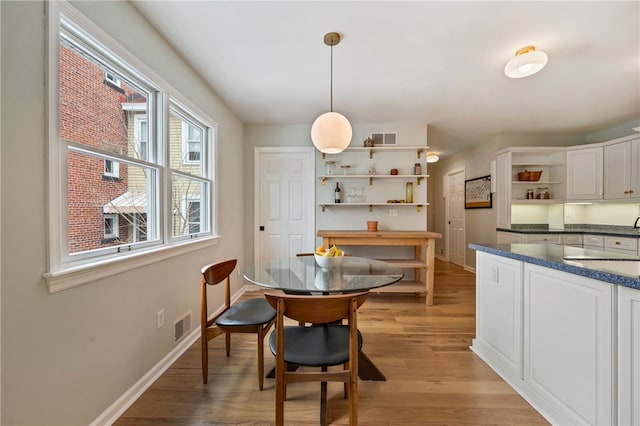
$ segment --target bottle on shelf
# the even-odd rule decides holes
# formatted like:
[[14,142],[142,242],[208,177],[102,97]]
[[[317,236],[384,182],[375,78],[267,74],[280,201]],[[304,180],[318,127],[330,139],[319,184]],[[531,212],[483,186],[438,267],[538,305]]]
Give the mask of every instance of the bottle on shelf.
[[411,182],[407,182],[406,185],[406,195],[405,202],[408,203],[413,203],[413,185]]
[[339,182],[336,182],[336,187],[334,191],[334,202],[337,203],[341,203],[341,190],[339,186]]

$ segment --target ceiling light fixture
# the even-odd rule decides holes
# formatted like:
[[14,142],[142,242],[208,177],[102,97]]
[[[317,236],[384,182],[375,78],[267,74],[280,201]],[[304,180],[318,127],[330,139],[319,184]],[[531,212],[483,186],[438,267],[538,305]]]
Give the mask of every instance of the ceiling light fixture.
[[536,51],[535,46],[526,46],[516,51],[516,56],[507,63],[504,69],[506,75],[511,78],[520,78],[532,75],[538,72],[544,68],[548,62],[548,58],[547,54],[541,51]]
[[324,35],[324,43],[331,47],[331,63],[330,86],[330,111],[319,116],[314,122],[311,129],[311,138],[314,145],[320,152],[330,154],[340,153],[347,148],[351,141],[352,135],[352,128],[350,123],[344,115],[333,111],[333,101],[332,97],[333,89],[333,46],[337,45],[341,39],[341,35],[335,32],[331,32]]
[[439,160],[439,156],[434,152],[428,152],[426,158],[426,162],[429,163],[434,163],[438,161]]

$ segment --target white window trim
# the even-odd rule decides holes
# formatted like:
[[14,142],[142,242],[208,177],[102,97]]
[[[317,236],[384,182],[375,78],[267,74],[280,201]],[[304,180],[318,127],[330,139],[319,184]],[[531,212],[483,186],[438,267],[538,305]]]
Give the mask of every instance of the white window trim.
[[119,218],[117,214],[105,214],[104,217],[106,219],[112,219],[113,221],[112,230],[114,231],[110,234],[107,234],[107,230],[105,225],[104,234],[104,238],[106,239],[117,238],[119,237]]
[[142,152],[140,145],[141,137],[140,139],[141,133],[141,123],[146,121],[148,130],[147,139],[147,155],[146,159],[141,156],[137,157],[138,158],[148,161],[149,158],[151,158],[149,150],[149,121],[146,114],[135,114],[134,119],[134,142],[137,155]]
[[[48,271],[43,274],[50,294],[98,280],[161,261],[174,256],[205,249],[216,244],[219,237],[217,222],[218,215],[217,142],[217,122],[211,118],[130,53],[100,28],[65,1],[49,2],[48,49],[48,128],[49,149],[48,164],[49,175],[48,184],[48,225],[49,230]],[[214,139],[210,143],[212,152],[200,155],[213,155],[214,163],[210,165],[212,183],[208,200],[211,223],[209,232],[197,239],[171,240],[169,231],[170,201],[166,195],[159,211],[161,227],[158,231],[165,236],[163,245],[150,248],[143,251],[133,251],[114,258],[105,257],[91,263],[75,264],[66,264],[62,261],[67,241],[62,224],[68,221],[67,211],[63,207],[67,198],[66,185],[67,174],[65,168],[67,151],[60,142],[60,136],[58,132],[58,107],[57,103],[58,89],[58,44],[60,29],[60,17],[62,13],[100,44],[118,56],[125,62],[144,75],[142,79],[149,80],[165,94],[197,116],[211,128],[210,137],[214,134]],[[168,145],[165,152],[156,155],[168,158]],[[170,173],[164,173],[165,187],[169,178]],[[167,105],[158,107],[168,111]]]
[[[104,166],[103,175],[106,176],[110,177],[119,178],[119,162],[112,159],[105,159],[104,162]],[[111,162],[112,164],[113,170],[110,172],[107,171],[107,161]]]
[[[189,224],[195,224],[196,222],[189,221],[189,203],[196,201],[200,204],[200,208],[202,211],[202,202],[200,196],[194,195],[185,195],[182,200],[181,205],[182,214],[185,219],[185,230],[184,235],[192,235],[189,231]],[[202,220],[197,222],[201,230],[203,228],[202,224]],[[196,234],[202,233],[199,230]],[[199,217],[202,219],[202,213]]]
[[121,81],[114,73],[106,72],[105,72],[105,80],[110,83],[116,86],[121,87]]
[[[189,135],[188,131],[190,126],[198,128],[200,127],[198,126],[183,120],[182,123],[182,154],[183,164],[199,164],[203,157],[203,139],[200,140],[200,160],[189,160],[189,141],[188,137]],[[204,137],[204,129],[200,129],[203,134]]]

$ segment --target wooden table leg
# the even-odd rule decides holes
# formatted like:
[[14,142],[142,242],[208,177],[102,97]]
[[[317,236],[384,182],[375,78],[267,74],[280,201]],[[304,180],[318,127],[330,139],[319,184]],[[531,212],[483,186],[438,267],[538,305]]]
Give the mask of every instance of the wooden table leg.
[[426,273],[427,299],[427,305],[433,305],[434,291],[434,276],[435,254],[435,238],[429,238],[427,244],[427,252],[426,256],[427,268]]

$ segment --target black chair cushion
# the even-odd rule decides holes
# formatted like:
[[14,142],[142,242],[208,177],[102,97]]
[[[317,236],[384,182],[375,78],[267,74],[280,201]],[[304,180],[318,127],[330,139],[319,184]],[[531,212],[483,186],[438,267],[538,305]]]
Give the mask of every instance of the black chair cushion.
[[[317,367],[343,364],[349,360],[349,325],[320,325],[307,327],[297,326],[285,326],[284,331],[285,350],[284,361],[288,364]],[[273,331],[270,336],[269,343],[272,354],[276,354],[276,331]],[[362,336],[358,330],[358,351],[362,346]]]
[[231,327],[236,326],[243,326],[264,324],[274,319],[276,315],[276,311],[270,305],[265,298],[252,299],[233,305],[226,312],[216,319],[216,325],[222,327],[227,326]]

